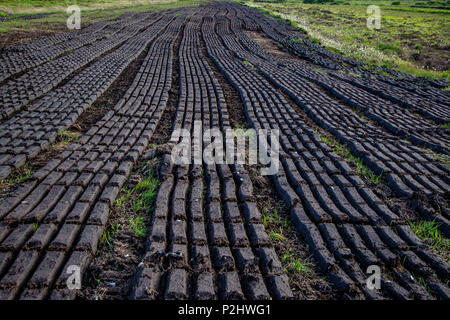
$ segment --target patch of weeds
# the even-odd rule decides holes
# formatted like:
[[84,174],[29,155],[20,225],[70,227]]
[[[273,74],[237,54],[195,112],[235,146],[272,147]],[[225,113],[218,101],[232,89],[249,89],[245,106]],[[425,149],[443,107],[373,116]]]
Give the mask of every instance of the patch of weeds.
[[448,129],[446,130],[450,130],[450,123],[447,123],[439,125],[443,128]]
[[325,135],[320,135],[320,133],[316,128],[315,132],[325,144],[331,147],[333,152],[342,157],[346,161],[352,165],[357,167],[355,169],[357,175],[366,179],[370,182],[376,185],[382,182],[382,174],[378,175],[376,174],[363,163],[362,159],[353,155],[352,154],[349,148],[337,142],[335,139]]
[[114,238],[119,234],[121,226],[119,222],[115,224],[110,224],[108,228],[104,231],[99,241],[100,241],[101,244],[105,244],[108,245],[109,249],[113,251],[114,245]]
[[291,249],[287,249],[281,258],[281,262],[286,265],[285,270],[286,274],[290,277],[294,274],[307,273],[313,273],[313,270],[311,269],[312,265],[311,263],[301,261],[300,259],[296,259]]
[[278,210],[279,210],[276,206],[271,214],[268,214],[267,210],[266,209],[263,213],[263,222],[266,228],[267,228],[269,224],[275,223],[278,224],[282,224],[282,217],[279,215]]
[[329,74],[324,70],[319,68],[316,68],[312,70],[320,73],[324,75],[325,75]]
[[50,148],[53,150],[59,150],[63,149],[69,145],[74,142],[77,142],[81,136],[81,134],[82,133],[68,130],[58,130],[57,134],[57,138],[55,142],[55,143],[52,144]]
[[[203,201],[205,198],[206,193],[207,189],[207,186],[204,186],[202,192],[201,197]],[[204,173],[201,174],[204,176]]]
[[93,275],[93,278],[95,282],[99,285],[101,285],[103,283],[102,280],[97,278]]
[[145,237],[146,233],[147,233],[147,229],[144,224],[143,218],[139,215],[137,217],[133,217],[129,218],[128,223],[129,221],[129,230],[133,232],[136,236],[141,237]]
[[[127,219],[126,223],[128,226],[128,230],[138,237],[145,237],[147,230],[145,224],[144,215],[149,214],[154,211],[154,206],[153,202],[156,197],[159,182],[157,178],[150,174],[147,178],[139,182],[131,189],[124,187],[122,188],[120,197],[114,201],[114,205],[118,207],[122,210],[131,210],[133,216]],[[109,244],[112,237],[107,234],[104,234],[104,240]]]
[[279,213],[279,208],[276,206],[270,214],[269,214],[266,209],[263,213],[263,223],[266,229],[270,226],[277,227],[270,231],[268,235],[270,240],[277,241],[284,241],[287,239],[283,232],[286,230],[290,230],[290,226],[287,218],[283,218]]
[[359,175],[365,176],[368,175],[369,169],[365,166],[360,158],[355,157],[351,156],[353,162],[355,163],[356,167],[356,173]]
[[153,211],[152,203],[156,196],[157,190],[159,183],[158,179],[151,175],[145,179],[139,182],[134,188],[130,189],[124,187],[122,188],[120,197],[114,201],[114,205],[119,207],[126,208],[127,204],[131,204],[134,212],[138,213],[142,210],[145,210],[146,214]]
[[302,28],[301,28],[293,21],[289,20],[284,20],[286,21],[293,27],[300,30],[300,28],[302,33],[306,34],[306,30]]
[[382,181],[381,180],[382,175],[376,175],[373,171],[369,170],[371,171],[368,171],[369,180],[374,184],[378,184]]
[[297,29],[302,33],[306,35],[307,34],[307,30],[306,30],[303,28],[299,26],[297,26]]
[[414,47],[415,49],[419,51],[423,50],[423,46],[420,44],[416,44]]
[[350,71],[345,70],[341,69],[343,70],[338,70],[339,73],[345,74],[353,77],[359,78],[363,77],[360,74]]
[[325,144],[330,145],[332,144],[332,142],[328,136],[320,136],[320,138]]
[[329,51],[330,51],[339,55],[345,55],[343,51],[342,51],[337,48],[336,48],[329,46],[324,46],[326,50],[327,49]]
[[114,287],[120,291],[120,297],[126,298],[129,282],[141,260],[152,217],[152,212],[159,184],[157,179],[160,160],[157,156],[149,160],[140,160],[134,165],[128,178],[121,190],[117,199],[111,209],[108,225],[100,240],[101,245],[95,258],[88,269],[89,273],[107,282],[99,286],[91,276],[86,287],[94,290],[87,294],[97,296],[101,299],[105,296],[117,298],[116,291],[110,295],[108,291],[111,283],[115,283]]
[[132,196],[133,190],[130,190],[125,187],[124,186],[121,190],[121,194],[122,193],[119,198],[118,198],[114,201],[114,205],[120,207],[124,207],[127,200]]
[[421,285],[427,293],[431,295],[432,293],[426,282],[424,278],[420,276],[421,277],[417,277],[417,282],[418,280],[419,285]]
[[292,260],[294,255],[294,252],[293,254],[292,250],[289,249],[287,250],[283,253],[282,259],[281,257],[281,262],[288,262]]
[[450,239],[445,238],[442,234],[439,229],[440,223],[438,223],[434,220],[430,221],[416,221],[418,222],[409,221],[408,223],[411,228],[418,237],[428,245],[433,251],[443,253],[448,256],[450,253]]
[[[273,245],[282,265],[283,271],[289,274],[289,285],[296,298],[301,299],[316,299],[319,297],[325,299],[332,291],[323,277],[316,274],[315,267],[313,261],[309,263],[312,256],[307,246],[298,235],[290,217],[289,213],[282,200],[278,198],[276,194],[269,191],[270,189],[261,182],[258,170],[253,167],[249,167],[249,174],[252,180],[254,187],[254,194],[257,199],[258,208],[261,213],[262,222],[269,238]],[[310,272],[304,272],[309,267]]]
[[133,192],[140,193],[140,194],[134,203],[133,208],[136,213],[144,209],[146,213],[152,213],[153,209],[152,203],[156,196],[159,183],[158,179],[152,175],[151,175],[136,185]]
[[366,115],[362,114],[360,114],[361,119],[366,120],[364,121],[369,121],[369,119]]
[[[392,44],[382,44],[384,43],[377,45],[377,49],[381,51],[390,51],[399,52],[401,49],[398,47]],[[386,63],[388,63],[387,61]],[[390,68],[390,65],[389,66]]]
[[32,173],[32,171],[29,164],[27,163],[22,167],[17,169],[12,172],[9,177],[0,181],[0,185],[3,186],[9,186],[22,183],[30,177]]
[[251,137],[255,136],[255,131],[252,129],[247,129],[245,126],[245,124],[240,124],[242,125],[237,126],[234,128],[233,129],[233,137]]
[[105,230],[102,235],[99,241],[102,244],[108,244],[111,249],[113,246],[113,238],[109,230]]
[[31,176],[33,172],[31,164],[27,162],[24,166],[13,170],[11,174],[6,178],[0,181],[0,199],[4,199],[4,198],[12,195],[15,187],[24,182],[28,180]]
[[425,149],[425,150],[431,157],[433,159],[447,166],[450,166],[450,156],[444,154],[440,154],[436,153],[430,149]]
[[81,135],[79,132],[77,132],[66,130],[58,130],[57,134],[60,141],[62,143],[67,145],[73,142],[77,142]]
[[285,241],[286,239],[286,238],[283,234],[283,228],[280,227],[279,232],[277,232],[273,230],[269,232],[269,239],[275,241]]
[[289,269],[292,272],[300,273],[305,272],[311,273],[312,272],[310,268],[311,265],[312,267],[312,264],[307,262],[302,262],[299,260],[295,260],[294,262],[290,264]]

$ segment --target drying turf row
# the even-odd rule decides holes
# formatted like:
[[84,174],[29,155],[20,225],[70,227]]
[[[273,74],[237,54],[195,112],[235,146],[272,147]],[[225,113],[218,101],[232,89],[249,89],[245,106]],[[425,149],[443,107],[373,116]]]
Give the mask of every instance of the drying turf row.
[[[138,56],[157,33],[170,22],[170,17],[163,16],[151,18],[146,21],[138,22],[139,27],[131,24],[130,28],[134,30],[131,34],[136,34],[138,30],[146,27],[144,31],[129,39],[116,50],[101,57],[95,62],[76,74],[63,85],[29,105],[25,114],[20,113],[14,116],[0,124],[0,134],[2,142],[0,176],[4,178],[9,175],[12,169],[22,166],[26,160],[35,156],[44,148],[55,141],[58,131],[64,130],[70,127],[82,112],[92,104],[111,84],[131,61]],[[59,70],[66,73],[69,67],[60,66]],[[35,81],[36,86],[45,85],[45,81]],[[125,39],[117,39],[109,38],[105,41],[117,41],[121,42]],[[81,55],[85,60],[88,56]],[[45,89],[50,90],[50,84]],[[98,50],[94,50],[96,55]]]
[[[56,52],[52,53],[46,48],[42,49],[43,53],[39,55],[37,50],[35,53],[46,63],[42,63],[35,57],[20,57],[20,61],[24,61],[28,58],[32,60],[33,64],[38,64],[39,66],[23,73],[17,77],[5,81],[0,89],[2,96],[1,104],[5,107],[2,118],[10,116],[14,111],[18,111],[32,100],[44,94],[56,86],[62,81],[71,73],[81,68],[101,55],[123,43],[137,34],[141,30],[150,24],[156,19],[151,17],[147,19],[146,15],[141,14],[136,20],[128,21],[128,19],[116,25],[112,25],[110,30],[105,28],[104,32],[82,37],[84,41],[77,41],[74,47],[82,46],[81,48],[66,55],[53,59],[54,55],[65,51],[56,49]],[[13,67],[5,77],[24,70],[32,63],[30,63],[20,66],[14,60]],[[6,66],[11,61],[5,61]],[[95,41],[95,45],[90,43]],[[73,90],[76,88],[69,88]],[[110,56],[113,57],[114,53]]]
[[[83,135],[11,192],[0,204],[0,298],[5,299],[73,299],[77,292],[66,288],[67,268],[76,264],[84,272],[97,251],[98,241],[107,226],[110,209],[135,164],[139,161],[163,115],[174,87],[179,86],[176,111],[173,117],[172,130],[183,128],[193,132],[195,121],[200,121],[204,128],[217,128],[223,132],[232,127],[222,85],[214,75],[214,69],[222,72],[241,97],[247,124],[254,129],[280,129],[280,171],[270,179],[273,187],[288,207],[297,231],[308,245],[317,267],[340,297],[354,299],[450,299],[449,265],[413,234],[401,210],[394,209],[392,203],[401,203],[414,218],[439,221],[443,234],[450,234],[448,203],[449,167],[424,148],[432,149],[440,157],[448,156],[448,129],[440,125],[448,123],[450,100],[442,82],[420,80],[394,72],[390,77],[369,72],[359,64],[317,46],[283,21],[273,21],[255,11],[230,3],[217,3],[194,8],[123,16],[118,19],[93,25],[89,32],[79,31],[8,49],[0,58],[8,63],[0,89],[3,119],[0,125],[0,174],[4,179],[54,142],[59,131],[69,128],[114,81],[131,62],[144,52],[145,58],[123,98]],[[146,240],[145,254],[130,287],[128,299],[288,299],[293,297],[287,278],[262,222],[247,169],[237,165],[173,165],[168,152],[160,156],[159,189]],[[337,139],[385,181],[389,197],[377,196],[372,186],[358,176],[356,170],[320,139],[319,130]],[[291,59],[282,59],[268,52],[246,34],[254,30],[289,51]],[[370,264],[382,267],[383,275],[381,291],[367,290],[365,271]],[[179,139],[174,135],[161,149],[169,152]]]
[[17,20],[15,19],[26,20],[39,19],[44,18],[48,16],[54,14],[52,13],[37,13],[39,14],[25,15],[15,15],[7,14],[4,16],[0,16],[0,23],[6,21]]

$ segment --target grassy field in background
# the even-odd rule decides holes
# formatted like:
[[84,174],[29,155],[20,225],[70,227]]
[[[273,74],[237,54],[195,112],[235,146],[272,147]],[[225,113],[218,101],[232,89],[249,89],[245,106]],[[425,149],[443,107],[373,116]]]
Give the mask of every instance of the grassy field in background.
[[[421,8],[415,7],[417,1],[384,1],[375,1],[355,1],[339,2],[335,4],[306,4],[298,1],[282,2],[258,2],[248,1],[240,2],[250,6],[265,10],[273,14],[292,21],[299,27],[305,30],[311,38],[316,40],[329,49],[360,61],[373,65],[381,65],[419,76],[441,79],[450,79],[450,10],[434,8]],[[381,30],[371,30],[366,26],[367,16],[367,7],[372,4],[377,5],[381,8]],[[443,2],[435,2],[436,7],[445,6]]]
[[165,4],[177,2],[181,2],[176,0],[0,0],[0,12],[6,12],[10,14],[24,14],[48,12],[55,12],[64,10],[71,5],[77,5],[83,9],[99,9],[112,8],[144,6],[154,4]]
[[[49,35],[53,33],[70,31],[66,27],[66,22],[69,15],[66,12],[66,8],[70,5],[78,4],[81,9],[81,19],[82,27],[94,22],[102,20],[115,18],[126,12],[132,11],[137,12],[168,9],[184,6],[198,5],[205,0],[102,0],[98,1],[86,0],[73,1],[59,0],[42,1],[30,0],[16,1],[6,0],[0,0],[0,13],[14,17],[18,16],[18,19],[0,22],[0,48],[7,46],[25,42],[37,37]],[[53,13],[40,19],[32,19],[30,20],[20,19],[20,15],[39,14],[42,13]]]

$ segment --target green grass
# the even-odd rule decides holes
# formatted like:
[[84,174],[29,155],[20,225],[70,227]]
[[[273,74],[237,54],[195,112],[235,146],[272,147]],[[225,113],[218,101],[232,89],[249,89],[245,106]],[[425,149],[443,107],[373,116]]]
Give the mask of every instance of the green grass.
[[14,196],[14,188],[20,184],[28,180],[32,176],[33,172],[31,164],[27,162],[21,167],[13,170],[7,178],[0,180],[0,199],[3,199],[9,196]]
[[297,236],[295,230],[291,225],[287,209],[278,204],[271,198],[264,204],[265,209],[261,209],[264,226],[269,238],[273,244],[282,265],[283,270],[289,279],[289,284],[293,292],[301,292],[302,286],[313,284],[325,285],[325,281],[315,273],[313,263],[308,262],[310,255],[307,246],[303,247],[300,240]]
[[[417,76],[436,79],[450,79],[450,73],[446,66],[450,57],[450,10],[411,7],[416,2],[408,1],[401,1],[399,5],[392,6],[392,1],[351,1],[346,5],[340,1],[335,4],[306,4],[298,1],[278,2],[262,2],[238,1],[251,7],[255,7],[272,16],[292,21],[302,32],[306,31],[312,41],[320,42],[325,48],[362,62],[366,63],[371,66],[387,66],[394,69]],[[381,9],[381,30],[369,30],[366,25],[367,14],[366,9],[369,4],[379,5]]]
[[269,239],[275,241],[285,241],[286,239],[287,238],[283,235],[283,231],[284,230],[280,229],[279,232],[274,231],[270,231],[268,237],[269,235]]
[[147,235],[148,229],[146,225],[152,212],[154,211],[154,204],[157,193],[159,182],[152,172],[147,177],[138,183],[133,187],[122,187],[120,195],[114,202],[114,212],[120,216],[120,218],[113,226],[111,223],[100,239],[101,243],[107,244],[111,250],[114,248],[114,239],[121,231],[131,231],[136,237],[143,238]]
[[286,229],[290,229],[289,223],[287,219],[288,218],[283,218],[278,212],[279,208],[275,207],[272,212],[269,213],[266,209],[263,213],[263,223],[266,229],[267,227],[268,229],[269,224],[275,224],[280,225],[280,232],[282,235],[283,228]]
[[290,230],[289,222],[287,218],[283,218],[279,213],[279,208],[275,207],[270,213],[266,209],[263,213],[263,223],[266,229],[271,226],[275,229],[269,231],[268,235],[270,240],[282,242],[287,240],[284,234],[284,230]]
[[428,294],[432,295],[432,291],[431,290],[427,284],[425,279],[421,276],[417,277],[417,279],[418,282]]
[[382,174],[378,175],[374,173],[371,169],[364,165],[362,159],[353,155],[352,154],[349,148],[339,143],[333,138],[326,135],[320,135],[319,131],[316,128],[315,132],[319,135],[321,140],[327,145],[332,148],[332,151],[343,158],[347,162],[352,165],[356,167],[355,170],[357,175],[365,179],[371,183],[376,185],[382,182]]
[[167,4],[179,2],[175,0],[156,0],[152,1],[148,0],[139,2],[135,0],[44,0],[19,0],[21,1],[13,0],[0,0],[0,8],[10,14],[24,14],[36,12],[51,12],[55,10],[60,10],[72,5],[77,5],[84,9],[93,9],[120,8],[146,4],[146,5],[153,4]]
[[424,149],[431,157],[433,159],[445,165],[450,166],[450,157],[449,155],[437,153],[429,149]]
[[57,134],[58,136],[59,143],[63,144],[64,145],[68,145],[72,143],[73,142],[77,142],[81,135],[81,133],[67,130],[58,130]]
[[133,232],[136,236],[141,237],[145,237],[146,233],[147,233],[147,229],[144,224],[144,218],[139,215],[136,217],[129,218],[128,223],[129,221],[129,230]]
[[24,166],[12,172],[9,177],[0,181],[0,186],[5,186],[19,184],[25,181],[32,175],[32,171],[29,164],[27,162]]
[[377,47],[377,49],[381,51],[385,51],[400,52],[401,50],[402,49],[398,46],[392,44],[386,43],[380,43]]
[[439,230],[440,224],[434,220],[432,221],[415,221],[417,222],[410,221],[409,225],[416,235],[427,244],[430,246],[433,251],[445,253],[447,256],[450,252],[450,239],[445,238]]
[[289,222],[287,218],[283,218],[279,213],[279,208],[275,207],[270,211],[264,210],[262,215],[263,223],[266,228],[272,227],[272,229],[269,233],[269,238],[274,241],[281,241],[281,242],[286,240],[284,233],[285,230],[290,230]]
[[156,196],[157,190],[159,183],[158,179],[150,175],[148,178],[140,182],[132,189],[128,189],[125,187],[122,188],[120,197],[115,200],[114,205],[121,207],[123,207],[128,204],[129,201],[132,201],[132,206],[134,211],[137,212],[144,210],[148,213],[153,210],[152,203]]
[[147,178],[139,182],[134,188],[130,189],[123,187],[119,198],[115,200],[114,205],[124,210],[131,210],[134,215],[127,220],[128,230],[132,231],[137,237],[144,237],[147,233],[147,228],[145,227],[145,223],[143,215],[147,215],[152,213],[154,209],[154,201],[156,197],[159,184],[159,180],[151,174]]
[[119,234],[121,227],[122,226],[118,223],[114,224],[110,224],[108,228],[104,231],[100,239],[99,238],[99,243],[108,245],[109,249],[113,251],[114,245],[114,238]]
[[133,192],[138,194],[138,198],[134,201],[133,208],[136,213],[144,209],[146,213],[151,213],[154,209],[152,204],[156,196],[159,183],[158,179],[152,175],[150,176],[136,185]]
[[292,250],[288,249],[283,253],[283,255],[281,258],[281,262],[287,265],[285,268],[285,272],[289,275],[292,276],[293,273],[308,273],[312,274],[313,272],[311,263],[301,261],[300,259],[296,259]]

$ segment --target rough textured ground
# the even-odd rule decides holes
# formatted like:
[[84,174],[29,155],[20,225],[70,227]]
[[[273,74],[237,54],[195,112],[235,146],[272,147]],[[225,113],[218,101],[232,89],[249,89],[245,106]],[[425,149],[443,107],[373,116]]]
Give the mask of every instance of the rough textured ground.
[[[357,62],[325,50],[284,22],[272,20],[249,8],[226,2],[155,12],[124,15],[115,20],[96,23],[80,31],[43,38],[7,50],[1,54],[0,87],[0,176],[7,192],[0,205],[0,299],[14,299],[320,299],[450,299],[448,249],[434,250],[417,236],[409,226],[410,221],[436,221],[441,236],[449,238],[449,120],[450,94],[443,90],[449,83],[422,80],[392,71],[390,75],[372,74]],[[238,165],[173,165],[169,154],[179,139],[172,131],[182,128],[192,131],[197,120],[206,128],[280,129],[280,169],[274,176],[261,177],[257,167]],[[378,264],[382,271],[381,290],[371,290],[366,287],[367,267]],[[81,290],[67,289],[68,267],[79,266],[83,278]],[[39,159],[25,177],[22,170]]]

